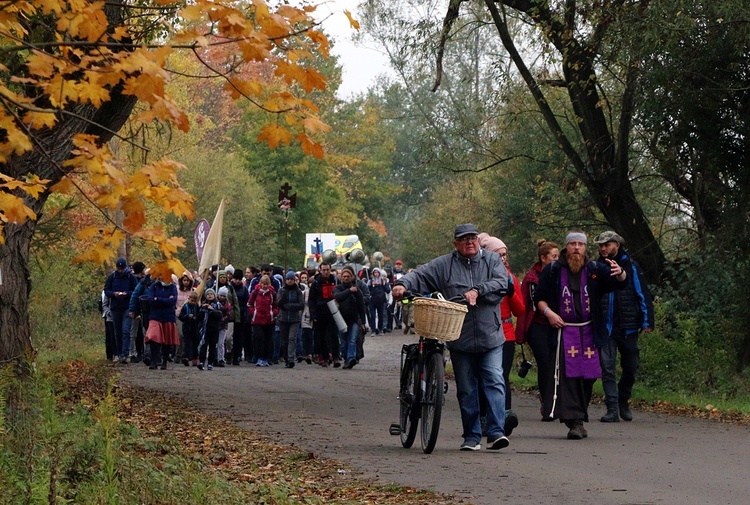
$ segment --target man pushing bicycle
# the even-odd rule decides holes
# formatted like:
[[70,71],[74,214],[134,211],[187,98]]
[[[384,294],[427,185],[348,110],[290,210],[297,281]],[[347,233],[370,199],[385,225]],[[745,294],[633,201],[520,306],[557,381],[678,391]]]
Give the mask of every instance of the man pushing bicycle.
[[461,295],[468,303],[468,312],[464,320],[460,338],[447,344],[450,354],[456,380],[457,396],[461,412],[464,440],[460,447],[461,451],[475,451],[481,449],[482,432],[480,422],[479,390],[481,386],[488,401],[487,424],[487,448],[491,450],[503,449],[510,444],[504,433],[505,413],[505,386],[502,367],[502,349],[505,338],[502,330],[499,304],[508,287],[508,274],[499,254],[479,248],[478,232],[474,224],[462,224],[454,227],[454,251],[439,257],[400,278],[395,284],[392,293],[397,300],[402,298],[405,292],[424,293],[439,291],[448,299]]

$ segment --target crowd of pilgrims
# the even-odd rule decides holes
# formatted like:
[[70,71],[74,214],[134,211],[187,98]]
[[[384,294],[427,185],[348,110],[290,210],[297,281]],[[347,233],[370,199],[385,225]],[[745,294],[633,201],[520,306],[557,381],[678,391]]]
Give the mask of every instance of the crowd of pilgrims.
[[[214,266],[204,283],[196,273],[184,272],[180,278],[152,279],[144,263],[138,261],[129,266],[123,257],[116,261],[116,270],[109,275],[101,295],[102,316],[105,322],[106,359],[123,364],[143,362],[151,369],[166,369],[170,361],[206,371],[229,364],[239,366],[243,361],[262,368],[283,362],[288,369],[302,362],[327,366],[351,368],[363,357],[362,342],[366,334],[376,335],[402,329],[409,331],[408,325],[402,325],[402,304],[393,300],[390,287],[403,273],[403,262],[397,259],[392,268],[367,267],[355,269],[349,265],[334,269],[325,264],[321,266],[330,273],[322,277],[318,270],[286,271],[281,267],[268,264],[259,267],[249,266],[243,271],[229,264],[225,267]],[[350,331],[333,332],[338,342],[331,343],[329,327],[334,327],[332,315],[324,303],[336,298],[338,307],[349,327],[356,326],[355,346],[350,350],[347,340]],[[322,285],[316,291],[316,281]]]

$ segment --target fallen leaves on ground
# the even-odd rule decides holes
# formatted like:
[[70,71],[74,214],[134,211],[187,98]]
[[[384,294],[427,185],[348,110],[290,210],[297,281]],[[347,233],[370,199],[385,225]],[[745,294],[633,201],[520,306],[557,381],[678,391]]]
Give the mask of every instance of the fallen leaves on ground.
[[[181,401],[170,398],[163,394],[122,385],[115,381],[119,420],[135,427],[143,437],[139,446],[142,458],[165,459],[179,450],[181,455],[199,459],[206,469],[243,488],[247,492],[250,502],[283,503],[310,502],[376,504],[449,504],[462,502],[456,497],[436,494],[408,487],[386,486],[357,476],[356,472],[341,462],[319,457],[312,452],[278,445],[253,432],[241,429],[220,418],[209,416]],[[82,362],[72,362],[64,371],[69,395],[66,400],[89,406],[94,405],[105,396],[111,378],[117,376],[116,367],[90,366]],[[158,468],[162,463],[155,460],[154,465]]]

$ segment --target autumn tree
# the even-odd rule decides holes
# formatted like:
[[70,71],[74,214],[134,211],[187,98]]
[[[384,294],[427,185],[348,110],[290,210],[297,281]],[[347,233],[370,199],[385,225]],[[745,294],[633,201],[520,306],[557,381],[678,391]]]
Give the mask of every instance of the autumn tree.
[[[235,77],[235,67],[250,62],[269,62],[274,74],[308,92],[325,87],[325,78],[308,63],[315,54],[327,55],[328,42],[309,15],[315,8],[306,4],[299,7],[257,0],[247,3],[197,0],[188,4],[169,0],[154,2],[66,2],[59,0],[35,0],[3,4],[0,19],[0,74],[0,216],[2,227],[0,254],[0,363],[27,363],[34,359],[27,308],[31,284],[28,267],[29,249],[38,219],[50,195],[89,184],[87,198],[96,208],[121,211],[122,219],[102,227],[84,229],[78,239],[92,243],[81,259],[102,262],[111,258],[126,233],[156,245],[164,258],[154,272],[165,274],[183,267],[172,258],[183,240],[167,237],[163,227],[147,225],[144,209],[148,201],[177,216],[192,217],[192,200],[178,185],[175,173],[182,166],[168,159],[155,160],[128,175],[106,145],[131,115],[145,124],[168,123],[185,132],[189,127],[189,119],[165,90],[170,77],[167,65],[169,54],[182,49],[201,61],[202,52],[211,47],[224,48],[227,64],[219,68],[207,66],[201,76],[223,79],[225,90],[238,99],[246,99],[269,114],[272,121],[261,130],[260,137],[272,143],[296,143],[308,152],[320,153],[320,145],[309,136],[310,124],[318,125],[317,108],[310,100],[290,92],[266,94],[262,81]],[[137,137],[125,140],[137,144]]]

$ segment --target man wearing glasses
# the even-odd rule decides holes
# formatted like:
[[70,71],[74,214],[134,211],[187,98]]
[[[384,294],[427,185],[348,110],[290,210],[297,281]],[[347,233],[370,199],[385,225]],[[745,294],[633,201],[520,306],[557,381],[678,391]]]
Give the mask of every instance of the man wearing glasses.
[[502,349],[505,338],[502,330],[499,304],[508,287],[508,273],[498,253],[480,249],[477,228],[472,224],[463,224],[454,227],[454,251],[439,257],[400,278],[395,284],[393,291],[394,298],[401,299],[407,290],[420,294],[440,291],[447,300],[460,295],[466,302],[468,309],[459,339],[447,343],[456,379],[457,395],[461,413],[464,440],[460,447],[461,451],[475,451],[481,449],[482,430],[480,423],[479,388],[483,389],[488,401],[487,424],[487,449],[494,450],[505,448],[510,444],[504,432],[505,414],[505,388],[502,365]]

